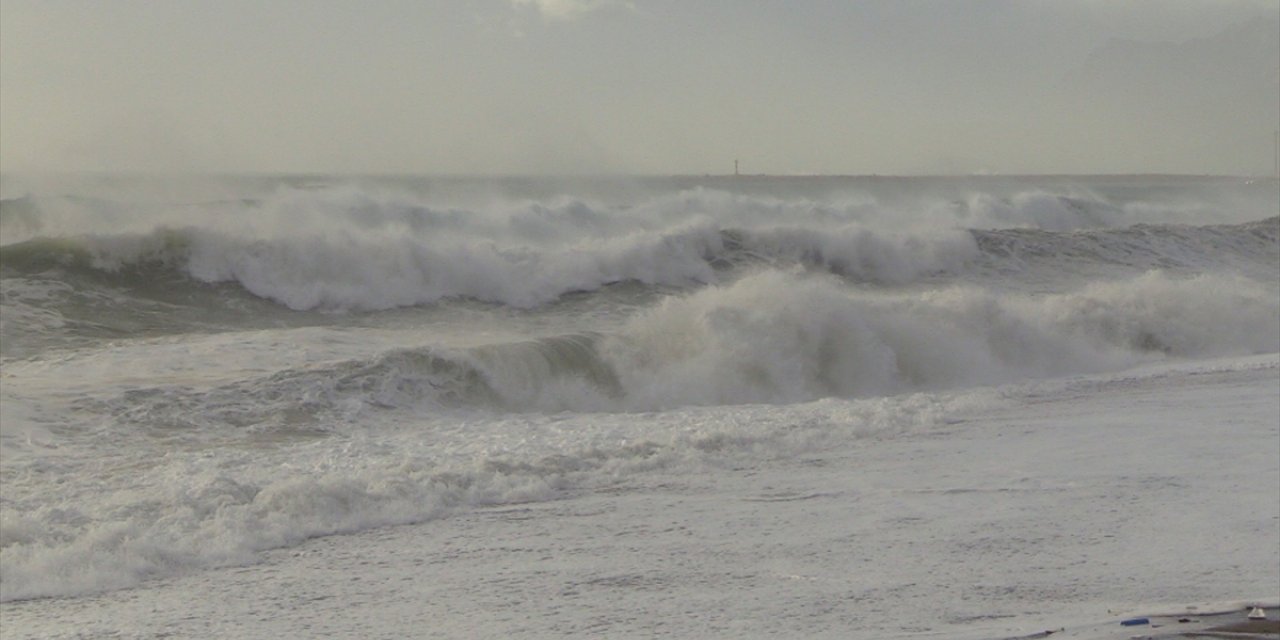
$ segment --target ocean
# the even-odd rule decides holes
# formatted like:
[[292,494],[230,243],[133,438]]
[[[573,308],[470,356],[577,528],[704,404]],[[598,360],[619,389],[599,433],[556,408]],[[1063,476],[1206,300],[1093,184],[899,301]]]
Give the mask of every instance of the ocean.
[[531,178],[299,176],[71,177],[38,179],[0,178],[0,627],[7,638],[372,637],[1012,637],[1058,627],[1099,638],[1125,610],[1280,600],[1280,185],[1273,179],[1171,176],[905,178],[736,176]]

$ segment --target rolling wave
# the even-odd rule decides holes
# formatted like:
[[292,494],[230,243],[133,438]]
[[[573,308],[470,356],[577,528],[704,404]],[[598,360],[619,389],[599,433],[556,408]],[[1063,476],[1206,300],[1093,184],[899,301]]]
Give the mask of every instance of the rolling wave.
[[727,282],[761,267],[829,272],[860,284],[887,286],[909,284],[924,278],[973,277],[1030,270],[1052,275],[1080,272],[1092,278],[1111,268],[1115,277],[1153,269],[1198,270],[1230,269],[1266,278],[1280,261],[1280,217],[1236,225],[1136,225],[1128,228],[1064,232],[1023,229],[887,233],[855,223],[825,228],[786,226],[725,229],[708,220],[651,232],[638,232],[604,240],[547,246],[499,245],[486,239],[459,240],[410,235],[332,238],[303,235],[270,239],[245,238],[200,228],[158,229],[147,233],[34,239],[5,247],[0,256],[0,272],[6,276],[64,279],[76,287],[109,286],[156,297],[224,295],[207,286],[229,284],[294,310],[365,311],[430,304],[454,297],[529,309],[555,301],[570,293],[590,292],[623,281],[652,286],[684,288]]
[[1051,268],[1069,271],[1096,270],[1120,267],[1130,270],[1168,269],[1173,270],[1237,270],[1266,279],[1273,278],[1280,259],[1280,216],[1267,219],[1231,225],[1207,225],[1203,226],[1139,224],[1124,228],[1059,232],[1030,229],[973,230],[972,234],[983,257],[983,264],[992,269],[1007,271],[1024,269]]
[[[769,455],[818,448],[829,438],[948,423],[966,406],[991,402],[1008,389],[953,390],[1045,377],[1116,371],[1151,362],[1280,352],[1280,218],[1274,217],[1274,182],[1259,191],[1226,181],[1094,179],[1098,193],[1050,179],[961,183],[912,179],[890,180],[871,193],[860,180],[719,180],[720,190],[668,178],[632,189],[607,184],[566,197],[545,181],[533,189],[452,188],[446,181],[409,180],[405,189],[347,184],[281,185],[275,178],[198,193],[110,193],[110,197],[30,197],[0,201],[0,346],[5,368],[5,499],[0,506],[0,601],[96,592],[202,568],[254,562],[258,553],[319,536],[433,519],[463,507],[543,500],[624,483],[631,472],[691,462],[704,474],[703,455]],[[1128,372],[1087,385],[1123,384]]]
[[399,348],[358,359],[291,369],[209,390],[153,389],[133,392],[96,411],[118,414],[129,425],[289,428],[300,423],[335,423],[315,418],[372,411],[425,411],[473,408],[508,412],[650,411],[684,406],[802,402],[827,397],[872,397],[1004,383],[1024,379],[1116,370],[1160,359],[1218,357],[1280,351],[1280,301],[1268,285],[1220,275],[1177,280],[1155,271],[1130,280],[1092,284],[1074,292],[1044,296],[1006,295],[962,285],[923,293],[858,291],[829,276],[804,276],[771,271],[661,301],[611,333],[578,333],[463,348],[432,346]]

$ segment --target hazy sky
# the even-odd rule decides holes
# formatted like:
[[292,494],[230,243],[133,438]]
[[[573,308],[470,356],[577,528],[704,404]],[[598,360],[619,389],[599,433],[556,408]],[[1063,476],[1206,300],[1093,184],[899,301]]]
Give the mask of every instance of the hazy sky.
[[789,1],[717,0],[536,0],[412,1],[300,0],[114,1],[2,0],[0,4],[0,171],[65,170],[510,174],[583,173],[731,173],[734,159],[749,173],[1041,173],[1150,172],[1264,174],[1273,171],[1273,132],[1280,127],[1280,0],[935,0]]

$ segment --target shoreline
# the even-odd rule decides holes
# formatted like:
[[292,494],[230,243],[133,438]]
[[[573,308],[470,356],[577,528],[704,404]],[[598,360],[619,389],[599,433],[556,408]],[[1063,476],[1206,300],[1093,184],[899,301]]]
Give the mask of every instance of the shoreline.
[[[1274,354],[1002,387],[1005,399],[950,414],[934,425],[846,438],[768,458],[717,450],[598,486],[567,486],[552,500],[481,506],[428,522],[330,536],[263,553],[257,564],[191,572],[148,581],[136,588],[79,597],[3,603],[5,638],[97,637],[409,637],[515,637],[898,638],[1102,640],[1204,637],[1245,620],[1213,617],[1225,604],[1202,604],[1196,609],[1160,604],[1265,594],[1277,588],[1275,543],[1277,372]],[[1174,616],[1194,611],[1196,622],[1125,627],[1120,622],[1153,611]]]
[[[1204,605],[1189,605],[1177,610],[1163,609],[1157,614],[1132,614],[1103,623],[1075,626],[1004,638],[1000,640],[1071,639],[1082,640],[1173,640],[1193,638],[1263,640],[1280,636],[1280,600],[1245,600],[1230,609]],[[1264,619],[1253,619],[1249,617],[1256,607],[1262,609],[1265,615]]]

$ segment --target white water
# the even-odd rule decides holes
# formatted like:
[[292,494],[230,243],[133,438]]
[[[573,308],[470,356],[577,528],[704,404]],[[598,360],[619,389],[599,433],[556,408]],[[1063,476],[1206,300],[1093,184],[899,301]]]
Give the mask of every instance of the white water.
[[[1255,215],[1271,192],[1232,184],[996,185],[984,190],[920,180],[889,194],[856,183],[825,191],[777,184],[781,195],[730,189],[598,186],[591,196],[487,194],[469,189],[251,186],[197,206],[136,198],[33,197],[37,212],[5,208],[0,425],[0,587],[7,636],[203,634],[261,637],[329,628],[334,635],[403,637],[428,617],[443,636],[673,635],[734,637],[1004,634],[1103,618],[1111,606],[1269,596],[1278,592],[1277,515],[1280,221]],[[335,601],[325,614],[303,604],[313,596]],[[924,620],[902,620],[900,610],[933,610]],[[240,607],[271,609],[271,625]]]
[[[148,531],[120,531],[93,541],[127,559],[108,569],[74,557],[40,566],[47,579],[80,576],[94,590],[162,568],[171,577],[87,598],[8,603],[6,637],[181,635],[395,637],[430,631],[446,637],[645,636],[655,634],[708,637],[997,637],[1118,620],[1122,612],[1222,600],[1275,597],[1280,474],[1275,451],[1280,361],[1268,356],[967,392],[795,405],[683,410],[634,416],[578,415],[490,419],[467,441],[491,461],[419,485],[438,449],[406,437],[352,438],[339,456],[302,463],[294,450],[288,479],[254,491],[254,479],[270,472],[246,460],[198,461],[161,479],[185,487],[164,526],[193,543],[165,554],[143,543]],[[322,538],[261,556],[228,553],[228,538],[238,532],[266,548],[305,534],[365,532]],[[222,523],[197,526],[197,506],[211,504]],[[232,567],[193,571],[188,562],[213,556]],[[1103,625],[1096,638],[1128,637]],[[243,529],[225,525],[236,517],[253,518]],[[284,462],[258,452],[254,462]]]

